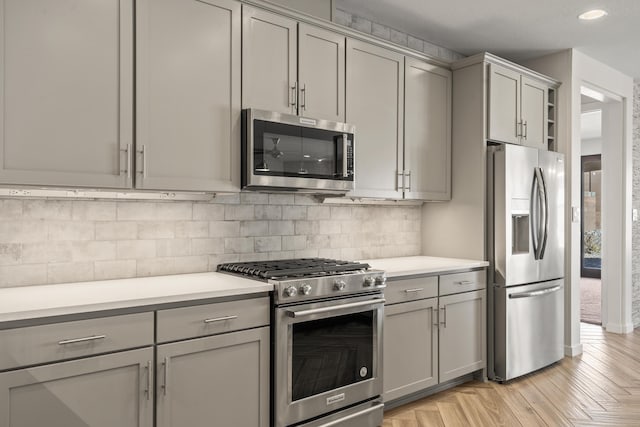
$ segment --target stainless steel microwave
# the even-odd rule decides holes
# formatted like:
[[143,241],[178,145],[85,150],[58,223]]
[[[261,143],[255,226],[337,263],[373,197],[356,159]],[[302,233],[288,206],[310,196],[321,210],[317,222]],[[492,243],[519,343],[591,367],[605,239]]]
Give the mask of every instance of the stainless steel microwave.
[[244,109],[242,113],[242,188],[250,190],[264,190],[345,193],[354,189],[354,143],[355,127],[347,124],[253,109]]

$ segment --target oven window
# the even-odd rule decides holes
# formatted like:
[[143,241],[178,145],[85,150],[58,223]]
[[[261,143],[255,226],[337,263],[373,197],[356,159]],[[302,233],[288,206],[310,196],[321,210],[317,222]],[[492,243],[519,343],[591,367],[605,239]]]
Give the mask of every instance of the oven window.
[[374,311],[365,312],[294,324],[293,328],[292,353],[292,400],[294,401],[361,381],[372,378],[374,343]]

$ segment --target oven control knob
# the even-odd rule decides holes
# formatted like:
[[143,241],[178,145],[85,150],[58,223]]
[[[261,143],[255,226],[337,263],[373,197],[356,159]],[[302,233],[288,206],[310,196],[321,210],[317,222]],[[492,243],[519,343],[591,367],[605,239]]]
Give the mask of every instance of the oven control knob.
[[339,280],[334,283],[334,289],[337,291],[342,291],[345,289],[346,285],[346,284],[343,280]]
[[377,286],[381,286],[385,285],[387,278],[384,276],[377,276],[375,279],[375,285]]
[[312,289],[311,285],[307,284],[302,284],[304,285],[300,286],[299,291],[302,295],[308,295],[310,294]]
[[297,295],[297,290],[294,286],[290,286],[286,288],[285,288],[283,292],[285,296],[289,297],[293,297]]
[[364,287],[369,287],[373,286],[374,282],[374,278],[372,277],[366,277],[364,280]]

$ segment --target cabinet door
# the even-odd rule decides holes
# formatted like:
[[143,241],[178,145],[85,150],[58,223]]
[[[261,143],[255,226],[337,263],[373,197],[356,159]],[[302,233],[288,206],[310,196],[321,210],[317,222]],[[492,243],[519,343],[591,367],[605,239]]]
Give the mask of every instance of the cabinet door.
[[346,121],[356,126],[355,137],[355,190],[347,196],[363,197],[402,198],[402,181],[399,177],[403,167],[402,160],[404,85],[404,59],[403,55],[359,41],[347,39]]
[[243,43],[242,52],[242,108],[253,108],[289,114],[297,114],[298,89],[297,84],[297,64],[296,21],[248,6],[243,5],[242,10],[243,15],[242,30]]
[[436,315],[438,298],[428,299],[386,306],[384,323],[383,398],[387,402],[421,390],[437,384],[438,380],[437,360],[438,352],[438,326]]
[[240,4],[231,0],[139,0],[137,15],[137,124],[136,187],[145,189],[168,190],[222,191],[239,190],[240,92],[240,73],[241,25]]
[[269,356],[269,327],[265,327],[157,346],[157,427],[164,427],[203,427],[207,426],[264,427],[269,426],[269,377],[270,373]]
[[539,149],[547,149],[547,136],[548,98],[548,87],[545,85],[532,79],[522,76],[521,81],[521,113],[523,125],[522,132],[522,144]]
[[300,102],[299,115],[339,122],[345,122],[345,36],[308,25],[300,22],[298,32],[298,46],[299,62],[298,67],[300,91]]
[[495,64],[489,64],[489,99],[488,112],[489,116],[488,133],[488,139],[495,141],[520,144],[521,124],[520,101],[520,74],[514,71]]
[[485,290],[481,290],[446,296],[439,298],[440,309],[439,352],[439,379],[441,383],[486,367],[486,303]]
[[404,194],[405,199],[446,200],[451,199],[451,71],[414,59],[406,58],[405,67],[405,95],[404,170],[408,175],[405,184],[408,188]]
[[0,116],[0,182],[6,184],[29,184],[63,186],[124,188],[131,186],[130,159],[133,136],[133,4],[132,0],[110,0],[96,1],[58,0],[53,3],[48,0],[3,0],[0,9]]
[[0,427],[33,427],[37,426],[92,427],[151,427],[153,423],[153,403],[152,372],[153,348],[136,350],[7,372],[0,374]]

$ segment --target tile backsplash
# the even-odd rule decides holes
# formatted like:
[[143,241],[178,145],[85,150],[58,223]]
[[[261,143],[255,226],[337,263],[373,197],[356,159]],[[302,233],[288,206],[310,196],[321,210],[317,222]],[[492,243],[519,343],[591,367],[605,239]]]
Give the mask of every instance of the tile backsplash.
[[220,262],[317,256],[352,260],[366,258],[417,255],[421,254],[421,206],[326,205],[309,196],[280,194],[242,193],[237,195],[221,196],[210,202],[86,201],[75,200],[13,199],[0,199],[0,287],[21,286],[212,271]]

